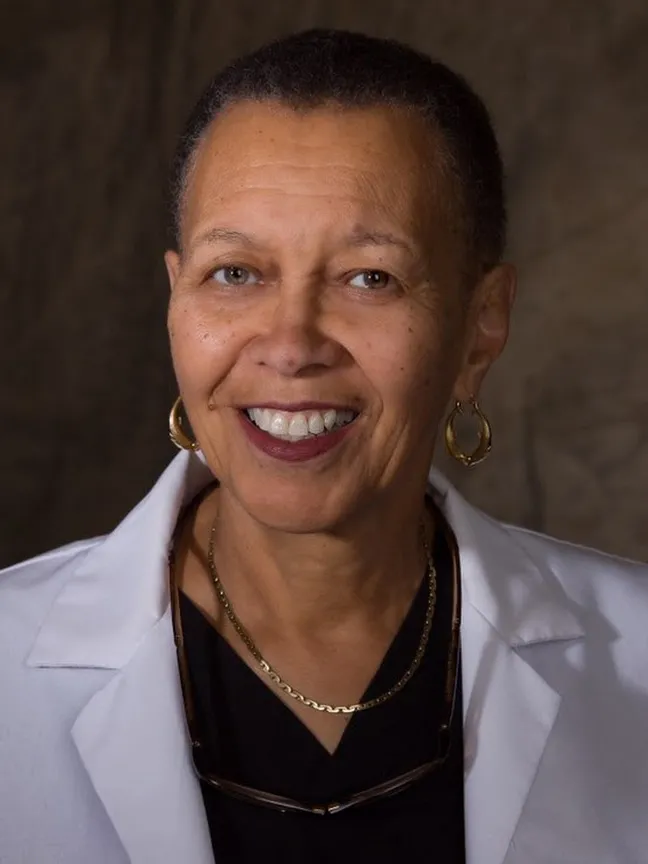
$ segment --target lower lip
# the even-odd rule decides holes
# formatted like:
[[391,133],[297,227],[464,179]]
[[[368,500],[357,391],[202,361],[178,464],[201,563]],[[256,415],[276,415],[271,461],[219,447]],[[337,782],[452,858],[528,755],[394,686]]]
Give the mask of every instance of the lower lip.
[[334,449],[347,435],[355,420],[345,426],[339,427],[328,433],[293,442],[276,438],[258,427],[250,420],[245,411],[238,411],[242,426],[248,438],[253,445],[267,455],[278,460],[286,462],[304,462],[313,459]]

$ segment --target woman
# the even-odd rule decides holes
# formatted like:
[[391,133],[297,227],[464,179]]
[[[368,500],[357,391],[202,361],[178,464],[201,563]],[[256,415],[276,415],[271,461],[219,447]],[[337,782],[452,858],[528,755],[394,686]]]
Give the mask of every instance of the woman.
[[[178,152],[174,182],[175,246],[165,257],[170,280],[169,333],[180,398],[171,411],[171,437],[183,450],[144,500],[109,537],[69,546],[6,571],[0,582],[0,685],[5,698],[0,716],[0,859],[4,864],[251,861],[424,860],[494,864],[648,862],[648,674],[646,666],[647,568],[499,524],[469,506],[429,465],[440,427],[452,454],[470,466],[490,450],[490,427],[477,401],[484,376],[504,347],[515,290],[514,270],[502,261],[505,227],[500,159],[487,114],[465,82],[444,67],[398,44],[345,33],[316,31],[289,37],[231,65],[211,83],[189,121]],[[458,412],[475,418],[478,445],[465,453],[453,433]]]

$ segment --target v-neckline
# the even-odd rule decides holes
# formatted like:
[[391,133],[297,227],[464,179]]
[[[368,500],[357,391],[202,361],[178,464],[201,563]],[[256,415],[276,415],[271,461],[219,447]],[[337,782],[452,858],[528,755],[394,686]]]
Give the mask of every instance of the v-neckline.
[[[245,678],[245,687],[264,688],[269,698],[268,705],[281,714],[284,722],[290,725],[294,732],[305,738],[305,746],[317,746],[322,752],[323,758],[336,759],[344,758],[347,742],[359,717],[366,713],[376,711],[379,707],[351,715],[334,750],[329,750],[299,716],[259,674],[245,662],[228,640],[220,633],[208,615],[184,592],[180,591],[181,609],[188,606],[203,622],[214,641],[217,651],[224,652],[237,669],[240,676]],[[362,703],[387,691],[401,676],[413,658],[423,626],[428,590],[428,581],[425,576],[421,581],[405,616],[360,699]],[[411,644],[403,646],[405,641]]]

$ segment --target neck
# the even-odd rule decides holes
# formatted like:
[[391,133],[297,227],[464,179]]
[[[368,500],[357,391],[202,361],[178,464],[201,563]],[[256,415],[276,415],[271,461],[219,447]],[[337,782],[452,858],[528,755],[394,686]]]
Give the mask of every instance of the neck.
[[[271,621],[287,635],[291,632],[324,633],[351,626],[381,622],[388,625],[401,620],[426,570],[427,557],[421,538],[421,522],[426,511],[422,493],[406,504],[399,500],[396,505],[375,507],[361,518],[350,520],[343,533],[290,534],[270,529],[252,519],[225,490],[218,489],[204,501],[200,532],[207,542],[214,524],[214,558],[219,577],[234,607],[252,621],[259,617],[266,622]],[[429,516],[424,522],[428,540],[431,536]]]

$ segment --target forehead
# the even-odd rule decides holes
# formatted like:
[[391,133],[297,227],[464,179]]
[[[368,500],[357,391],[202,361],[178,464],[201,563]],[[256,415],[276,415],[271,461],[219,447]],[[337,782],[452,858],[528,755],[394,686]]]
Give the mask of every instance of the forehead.
[[255,207],[257,216],[281,219],[293,213],[295,219],[367,219],[388,222],[414,234],[429,229],[429,221],[442,207],[444,180],[444,156],[440,141],[424,120],[413,112],[398,107],[345,108],[333,105],[298,111],[279,103],[240,102],[224,110],[210,126],[196,152],[184,199],[183,236],[189,240],[218,214],[219,219],[250,216]]

